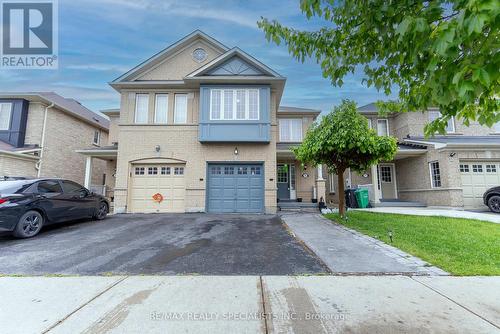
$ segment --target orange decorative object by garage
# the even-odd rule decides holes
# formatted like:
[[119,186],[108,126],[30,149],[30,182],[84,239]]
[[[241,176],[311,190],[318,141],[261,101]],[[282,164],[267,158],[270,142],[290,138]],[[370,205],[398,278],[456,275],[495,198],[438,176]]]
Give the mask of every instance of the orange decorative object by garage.
[[162,202],[164,198],[163,197],[160,193],[157,193],[152,196],[152,197],[154,201],[160,203]]

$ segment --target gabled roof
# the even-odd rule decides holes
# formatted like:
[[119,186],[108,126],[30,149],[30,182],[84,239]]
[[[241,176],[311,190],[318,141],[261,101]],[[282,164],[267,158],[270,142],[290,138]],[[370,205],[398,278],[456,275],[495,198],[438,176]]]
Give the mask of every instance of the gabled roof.
[[357,107],[358,112],[363,113],[377,113],[378,111],[378,107],[377,109],[376,103],[372,103],[365,105],[358,108]]
[[185,79],[192,79],[198,77],[204,76],[212,70],[222,65],[234,57],[238,57],[248,64],[249,66],[253,67],[262,72],[262,75],[267,76],[279,78],[285,80],[285,78],[264,64],[248,54],[237,47],[235,47],[223,54],[191,73],[186,76]]
[[195,31],[174,43],[169,46],[138,65],[119,77],[111,82],[114,83],[122,81],[126,81],[137,74],[153,67],[160,63],[172,53],[180,49],[186,45],[198,39],[204,40],[214,47],[222,52],[226,52],[228,49],[227,47],[218,41],[199,30],[195,30]]
[[75,117],[102,129],[107,130],[109,129],[109,120],[87,108],[75,99],[62,97],[54,92],[18,92],[4,93],[0,93],[0,98],[18,98],[25,99],[29,101],[37,102],[41,101],[48,105],[53,104],[57,108]]

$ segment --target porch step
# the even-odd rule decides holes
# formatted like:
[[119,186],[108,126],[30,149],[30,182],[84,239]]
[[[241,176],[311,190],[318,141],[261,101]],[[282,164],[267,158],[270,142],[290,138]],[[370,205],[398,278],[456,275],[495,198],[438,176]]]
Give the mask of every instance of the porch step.
[[294,200],[280,200],[280,202],[278,202],[278,209],[281,211],[285,211],[306,212],[318,212],[318,203],[302,202],[298,202]]
[[371,202],[370,203],[372,207],[426,207],[426,205],[422,203],[413,201],[409,201],[391,200],[384,200],[379,203],[375,203]]

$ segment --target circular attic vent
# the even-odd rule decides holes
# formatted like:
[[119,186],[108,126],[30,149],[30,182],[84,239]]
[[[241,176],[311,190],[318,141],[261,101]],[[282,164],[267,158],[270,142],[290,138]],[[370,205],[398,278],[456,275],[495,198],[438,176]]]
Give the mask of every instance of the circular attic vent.
[[198,48],[194,50],[192,56],[194,60],[200,63],[206,60],[207,58],[207,54],[205,50],[201,48]]

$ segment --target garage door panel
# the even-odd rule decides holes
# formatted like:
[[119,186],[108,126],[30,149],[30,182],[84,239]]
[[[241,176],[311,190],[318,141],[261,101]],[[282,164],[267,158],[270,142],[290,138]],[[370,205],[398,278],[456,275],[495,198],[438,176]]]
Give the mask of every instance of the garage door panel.
[[490,161],[473,161],[467,162],[461,161],[460,164],[461,177],[463,193],[464,207],[470,209],[485,209],[486,207],[483,202],[483,195],[485,191],[494,186],[500,185],[500,162]]
[[[241,165],[219,164],[211,164],[208,166],[207,201],[207,208],[209,212],[263,212],[264,184],[263,176],[261,171],[262,165]],[[254,174],[257,169],[260,174]]]
[[[185,180],[184,175],[173,175],[174,168],[180,165],[173,165],[155,164],[153,165],[148,165],[134,166],[132,172],[130,200],[131,210],[133,212],[155,213],[158,212],[185,212]],[[163,196],[163,201],[159,203],[152,198],[157,192]],[[135,175],[135,169],[138,167],[144,167],[144,175]],[[161,174],[162,167],[169,167],[170,174]],[[148,167],[156,168],[157,174],[148,174]]]

